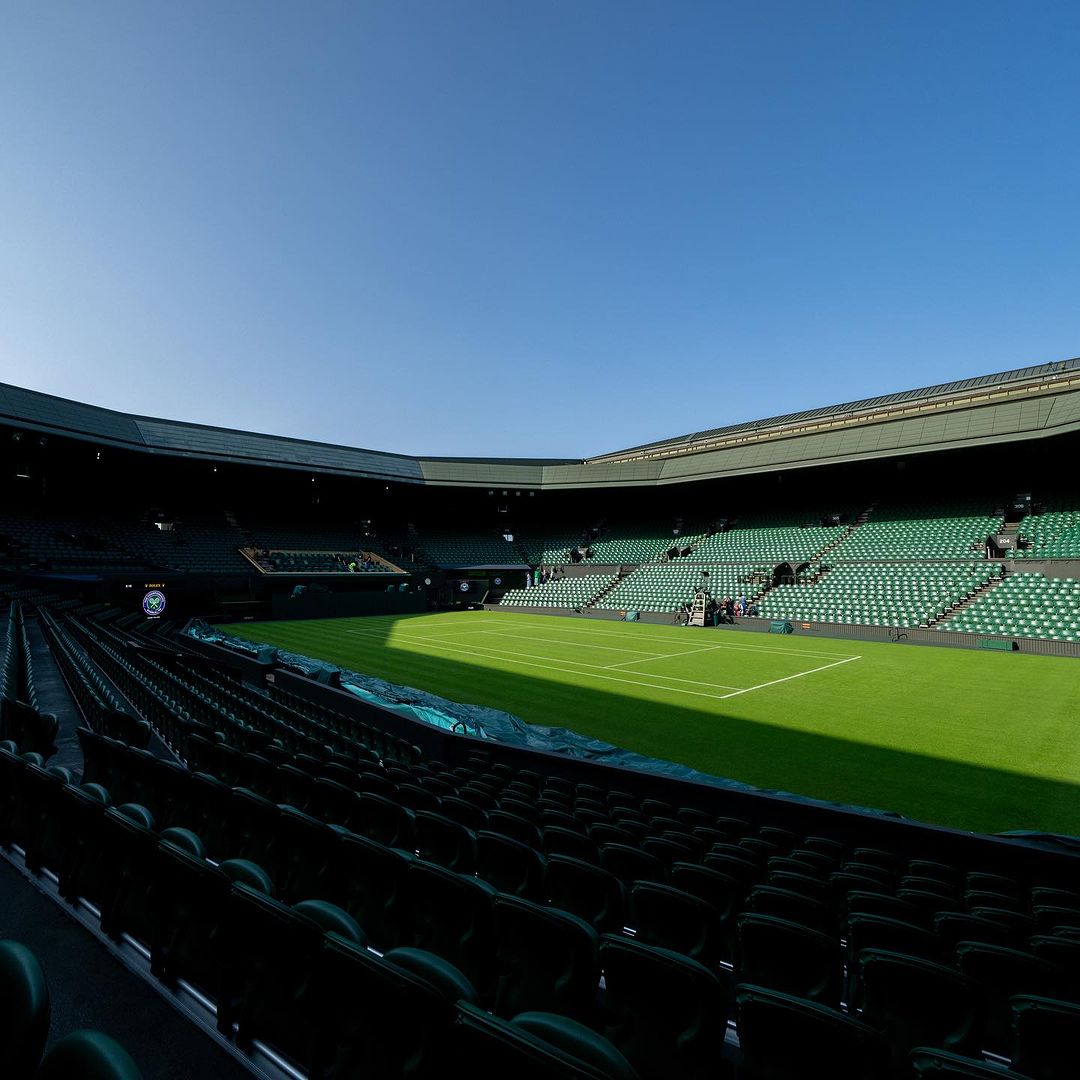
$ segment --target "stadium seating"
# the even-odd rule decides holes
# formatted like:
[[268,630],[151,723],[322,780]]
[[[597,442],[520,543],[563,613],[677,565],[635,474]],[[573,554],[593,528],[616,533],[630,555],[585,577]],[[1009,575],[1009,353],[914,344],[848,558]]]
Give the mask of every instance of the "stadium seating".
[[1080,579],[1066,578],[1047,579],[1043,574],[1021,572],[1008,575],[1001,582],[951,618],[938,625],[939,630],[989,634],[998,634],[1074,642],[1080,641]]
[[[0,745],[0,839],[58,870],[63,894],[92,900],[104,932],[146,942],[158,978],[191,982],[218,1005],[219,1031],[242,1047],[258,1038],[301,1068],[400,1068],[403,1060],[425,1061],[437,1072],[467,1043],[550,1076],[716,1076],[731,1053],[724,1039],[733,977],[743,1076],[797,1075],[794,1056],[828,1065],[829,1075],[857,1075],[903,1061],[915,1043],[957,1053],[1039,1054],[1031,1035],[1016,1049],[1000,1023],[1016,993],[1038,994],[1051,1003],[1025,1015],[1024,1033],[1066,1023],[1073,956],[1042,943],[1080,921],[1080,900],[1054,875],[1011,877],[1002,864],[939,863],[918,853],[800,829],[798,813],[759,824],[710,809],[687,787],[687,806],[474,757],[454,766],[423,759],[386,735],[284,689],[257,691],[233,675],[174,657],[141,654],[108,619],[50,613],[51,640],[122,690],[187,762],[187,769],[92,729],[79,733],[86,759],[80,785],[61,773],[46,777],[34,757]],[[848,991],[840,992],[843,941],[847,942]],[[979,997],[967,993],[977,969]]]
[[700,533],[692,533],[682,530],[675,536],[670,522],[647,523],[638,521],[630,523],[617,523],[606,525],[599,538],[591,542],[592,560],[599,564],[637,564],[654,561],[676,544],[681,547],[690,546],[700,539]]
[[616,574],[590,574],[559,577],[528,589],[509,589],[498,602],[504,606],[541,606],[573,608],[586,604],[618,579]]
[[1006,554],[1006,558],[1025,559],[1080,559],[1080,496],[1052,496],[1045,501],[1043,513],[1024,516],[1017,533],[1019,540],[1027,546]]
[[703,565],[680,559],[668,563],[650,564],[639,568],[622,579],[596,606],[602,609],[670,613],[677,611],[693,598],[696,591],[704,584],[715,597],[753,596],[763,588],[765,576],[761,568],[750,565]]
[[[689,557],[691,561],[699,563],[742,562],[763,562],[773,566],[782,562],[800,563],[809,561],[836,542],[848,528],[847,524],[824,526],[820,524],[821,516],[809,511],[804,514],[794,513],[749,514],[738,516],[727,530],[705,537],[695,544]],[[841,521],[850,521],[850,512],[845,510]]]
[[15,567],[38,567],[53,570],[129,570],[147,568],[180,570],[193,573],[226,574],[247,572],[251,566],[237,553],[243,539],[239,531],[224,522],[183,516],[168,522],[168,528],[160,528],[153,522],[114,517],[54,518],[38,515],[8,515],[0,518],[0,535],[6,537],[6,554],[0,554],[0,564]]
[[460,568],[476,566],[526,566],[525,552],[518,541],[508,540],[494,532],[435,532],[427,531],[421,539],[422,551],[427,561],[436,566],[450,568]]
[[1000,530],[1003,516],[980,503],[968,501],[949,504],[933,503],[897,505],[875,508],[866,522],[860,525],[831,552],[830,562],[853,559],[948,559],[967,558],[984,550],[987,536]]
[[553,530],[543,529],[536,531],[531,531],[523,537],[523,543],[530,563],[534,565],[550,566],[565,565],[571,562],[570,552],[584,542],[585,529],[571,529]]
[[921,627],[988,583],[1000,569],[992,564],[930,564],[926,565],[861,563],[836,566],[811,585],[781,585],[768,592],[760,602],[762,617],[884,626]]
[[96,1080],[140,1080],[142,1075],[124,1048],[101,1032],[82,1030],[69,1033],[54,1044],[43,1058],[51,1021],[51,1001],[46,976],[33,951],[17,941],[0,939],[0,1034],[3,1040],[3,1073],[9,1080],[31,1080],[35,1077],[51,1080],[68,1080],[75,1077],[92,1077]]

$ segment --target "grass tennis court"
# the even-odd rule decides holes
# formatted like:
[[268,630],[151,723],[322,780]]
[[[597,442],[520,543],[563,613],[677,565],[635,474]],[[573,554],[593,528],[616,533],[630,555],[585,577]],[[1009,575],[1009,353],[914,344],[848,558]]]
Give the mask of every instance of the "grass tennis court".
[[411,616],[249,623],[226,628],[239,635],[463,702],[502,708],[529,722],[568,728],[644,754],[771,789],[891,810],[922,820],[986,832],[1025,829],[1080,834],[1080,660],[799,636],[783,637],[740,632],[479,611]]

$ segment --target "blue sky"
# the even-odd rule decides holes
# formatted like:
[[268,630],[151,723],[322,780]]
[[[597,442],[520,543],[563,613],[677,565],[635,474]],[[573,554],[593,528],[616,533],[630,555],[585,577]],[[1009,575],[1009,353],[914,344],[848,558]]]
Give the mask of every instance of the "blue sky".
[[987,2],[476,2],[34,3],[12,0],[0,6],[0,380],[123,410],[405,452],[442,454],[580,456],[712,426],[1080,354],[1080,4]]

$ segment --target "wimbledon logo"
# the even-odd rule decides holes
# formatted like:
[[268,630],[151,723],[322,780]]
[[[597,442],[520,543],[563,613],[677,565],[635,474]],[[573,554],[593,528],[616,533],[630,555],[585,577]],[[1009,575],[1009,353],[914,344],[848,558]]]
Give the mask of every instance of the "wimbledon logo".
[[159,590],[151,590],[145,594],[142,600],[142,608],[146,617],[158,617],[162,615],[166,608],[166,596]]

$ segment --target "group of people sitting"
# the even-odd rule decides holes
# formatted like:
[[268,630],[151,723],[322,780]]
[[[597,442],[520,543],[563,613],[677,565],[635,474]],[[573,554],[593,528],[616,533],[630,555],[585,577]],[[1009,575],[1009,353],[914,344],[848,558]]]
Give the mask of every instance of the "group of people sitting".
[[717,609],[722,621],[733,623],[736,617],[758,617],[760,613],[758,604],[754,601],[748,601],[745,594],[735,598],[727,597],[717,603]]
[[[715,625],[722,623],[734,624],[736,618],[745,617],[760,617],[760,608],[756,601],[748,601],[745,594],[736,598],[726,597],[720,600],[709,595],[706,605],[706,624]],[[679,622],[688,623],[693,605],[688,600],[677,613]]]
[[348,571],[353,573],[365,571],[370,571],[376,569],[377,564],[370,558],[362,554],[355,555],[338,555],[336,560]]

